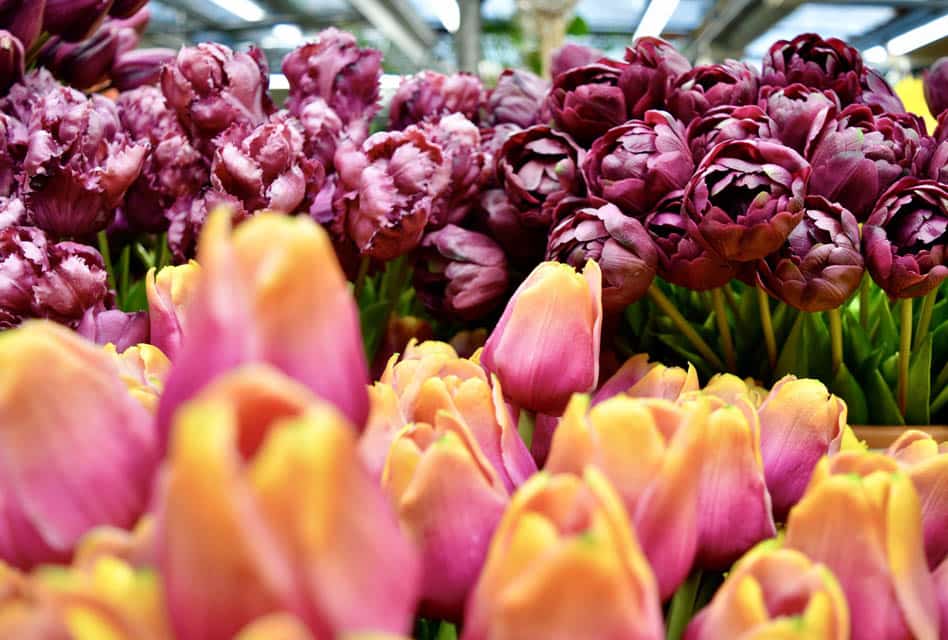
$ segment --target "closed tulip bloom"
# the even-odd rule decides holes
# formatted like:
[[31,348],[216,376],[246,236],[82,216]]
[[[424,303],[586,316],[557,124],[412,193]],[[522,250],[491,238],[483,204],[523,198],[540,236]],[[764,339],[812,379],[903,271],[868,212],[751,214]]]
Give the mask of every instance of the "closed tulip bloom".
[[16,37],[6,30],[0,30],[0,86],[4,91],[14,84],[22,79],[24,71],[24,53],[22,44]]
[[830,570],[824,565],[814,562],[798,551],[780,548],[780,542],[770,541],[759,544],[734,566],[708,606],[692,619],[684,635],[684,640],[713,640],[727,638],[735,640],[809,638],[825,640],[848,640],[850,631],[849,609],[842,589]]
[[803,219],[790,233],[783,247],[758,263],[757,275],[761,285],[774,297],[798,309],[813,312],[839,308],[854,293],[861,283],[865,269],[863,257],[860,251],[859,227],[855,218],[848,210],[819,196],[806,196]]
[[589,261],[580,274],[569,265],[547,262],[540,264],[517,289],[486,343],[481,359],[482,364],[499,378],[505,393],[512,403],[520,408],[548,414],[561,414],[572,394],[590,392],[598,383],[600,337],[602,317],[602,284],[601,270],[595,262]]
[[786,376],[777,382],[759,408],[761,451],[767,484],[773,503],[775,518],[784,522],[789,511],[802,497],[813,469],[823,456],[839,452],[848,429],[846,404],[840,399],[829,393],[824,384],[816,380]]
[[403,78],[391,101],[389,109],[389,121],[392,129],[403,129],[413,124],[419,124],[427,119],[435,119],[439,116],[458,113],[473,121],[477,121],[481,105],[484,99],[484,88],[479,78],[475,75],[463,72],[450,75],[446,75],[433,71],[425,70],[415,75]]
[[586,637],[655,640],[665,637],[655,578],[640,548],[618,495],[599,471],[588,467],[581,476],[539,474],[528,482],[514,496],[492,540],[487,561],[465,613],[462,640],[563,640]]
[[42,30],[70,42],[77,42],[85,39],[95,32],[106,18],[114,0],[45,0]]
[[863,228],[863,250],[868,270],[874,281],[893,298],[920,297],[937,288],[948,275],[948,187],[935,181],[903,178],[881,196],[876,207]]
[[296,615],[317,638],[331,638],[344,631],[369,630],[403,632],[409,629],[418,594],[418,560],[413,548],[401,535],[382,494],[358,460],[354,430],[333,407],[316,399],[309,391],[267,366],[251,365],[217,379],[176,414],[173,444],[161,477],[156,498],[156,554],[172,628],[177,639],[229,640],[250,621],[281,610]]
[[0,533],[0,560],[24,569],[42,563],[67,561],[81,536],[96,525],[132,526],[145,509],[159,456],[158,440],[149,413],[128,393],[109,354],[65,328],[48,322],[29,322],[19,329],[0,334],[0,477],[3,486],[5,518]]
[[866,72],[859,51],[837,38],[824,39],[814,33],[804,33],[789,41],[781,40],[774,43],[763,59],[762,85],[783,86],[798,83],[818,89],[829,89],[836,93],[844,106],[854,102],[861,92],[861,80]]
[[[548,238],[549,229],[529,222],[534,219],[536,210],[531,210],[527,216],[521,216],[521,211],[511,200],[503,189],[487,189],[480,194],[479,215],[490,236],[503,248],[510,262],[522,269],[531,269],[543,258]],[[550,208],[552,218],[552,210],[556,208],[552,204]]]
[[628,64],[622,71],[618,84],[623,91],[630,118],[642,119],[646,111],[664,108],[668,87],[676,82],[679,77],[691,70],[691,64],[669,43],[656,37],[639,37],[631,46],[626,48],[624,59]]
[[758,94],[759,78],[757,71],[748,64],[729,59],[720,64],[700,65],[681,75],[668,89],[667,108],[674,116],[686,124],[715,107],[725,105],[750,105],[756,103]]
[[685,189],[683,211],[687,214],[690,230],[707,246],[725,260],[746,261],[759,259],[777,250],[804,216],[804,199],[811,171],[810,166],[801,156],[788,147],[765,140],[744,140],[723,143],[714,148],[702,161]]
[[700,117],[692,121],[687,130],[687,139],[694,158],[699,162],[716,144],[731,140],[758,139],[776,139],[776,123],[757,105],[734,106],[729,104],[711,109]]
[[893,114],[906,112],[905,106],[900,98],[883,75],[873,68],[866,68],[866,72],[862,80],[862,92],[858,99],[858,103],[867,105],[872,109],[873,113],[880,114],[888,113]]
[[762,87],[760,95],[760,103],[772,120],[775,126],[772,132],[779,141],[806,157],[810,157],[813,145],[822,133],[834,120],[839,110],[839,98],[829,90],[821,91],[802,84],[793,84],[783,87]]
[[554,51],[551,57],[550,72],[551,77],[555,78],[562,73],[574,68],[587,65],[597,61],[606,56],[602,50],[572,42],[568,42]]
[[672,192],[683,188],[693,173],[694,165],[684,126],[664,111],[649,111],[642,120],[633,120],[610,130],[593,144],[582,165],[590,192],[616,205],[628,215],[643,219],[662,198]]
[[490,121],[493,126],[509,123],[525,128],[548,121],[549,117],[545,107],[545,99],[550,87],[548,82],[528,71],[513,69],[505,69],[499,77],[495,86],[491,91],[487,103]]
[[933,570],[948,559],[948,538],[944,535],[948,527],[948,489],[943,481],[948,475],[948,443],[938,443],[927,433],[915,430],[907,430],[887,449],[887,454],[895,458],[907,471],[919,495],[922,509],[922,523],[925,541],[925,550],[929,568]]
[[121,27],[107,22],[93,34],[90,38],[77,43],[72,43],[56,38],[49,40],[43,47],[40,53],[39,61],[65,83],[75,88],[84,90],[103,86],[109,81],[109,73],[116,58],[121,41]]
[[659,398],[676,402],[683,394],[699,390],[699,382],[696,370],[690,363],[687,370],[677,367],[669,367],[657,362],[649,362],[649,354],[639,354],[629,358],[599,389],[593,396],[593,403],[597,404],[617,395],[622,394],[637,398]]
[[198,260],[202,268],[187,313],[186,330],[159,409],[159,424],[166,434],[175,409],[218,375],[245,362],[267,362],[311,389],[317,396],[334,404],[358,428],[362,428],[369,408],[365,389],[368,375],[355,304],[326,233],[307,217],[290,218],[270,213],[258,214],[231,234],[227,212],[221,211],[210,219],[202,237]]
[[172,361],[176,359],[185,334],[185,322],[196,291],[201,269],[197,262],[192,260],[183,265],[165,267],[156,273],[152,268],[146,275],[145,283],[149,309],[150,331],[150,342],[158,348]]
[[937,121],[937,125],[933,135],[922,139],[920,149],[913,163],[914,172],[917,177],[931,179],[944,183],[948,183],[948,114],[942,112]]
[[42,31],[44,13],[47,0],[1,0],[0,5],[0,22],[21,44],[25,51],[31,49]]
[[570,69],[555,76],[547,101],[547,105],[557,126],[582,145],[588,145],[611,128],[620,125],[628,119],[628,110],[623,92],[619,85],[620,76],[627,63],[603,58],[596,62]]
[[158,84],[163,66],[176,58],[176,51],[166,48],[146,48],[127,52],[116,56],[109,73],[113,85],[120,91],[127,91],[148,85]]
[[926,564],[919,498],[908,475],[899,471],[898,463],[880,453],[844,452],[831,458],[824,458],[817,464],[803,498],[791,512],[786,528],[786,546],[804,553],[812,560],[826,565],[838,577],[851,611],[851,640],[888,640],[901,639],[934,640],[939,637],[939,613],[932,577]]
[[118,369],[120,378],[125,384],[130,394],[144,407],[154,414],[157,410],[158,402],[164,387],[164,383],[171,368],[171,363],[164,353],[155,346],[148,344],[138,344],[119,352],[113,344],[108,344],[103,348],[112,358]]
[[925,99],[931,113],[936,117],[948,108],[948,73],[948,58],[944,58],[937,59],[927,71],[923,74]]
[[480,133],[475,125],[461,114],[455,113],[424,124],[422,128],[432,143],[439,146],[442,150],[444,163],[450,167],[450,176],[447,188],[440,197],[435,199],[429,225],[434,228],[449,224],[461,224],[467,217],[476,203],[481,187],[481,182],[485,170],[486,158],[482,151]]
[[76,329],[79,334],[88,340],[100,345],[113,344],[118,350],[124,350],[137,344],[149,342],[149,321],[147,312],[125,312],[120,309],[110,309],[101,304],[86,310]]

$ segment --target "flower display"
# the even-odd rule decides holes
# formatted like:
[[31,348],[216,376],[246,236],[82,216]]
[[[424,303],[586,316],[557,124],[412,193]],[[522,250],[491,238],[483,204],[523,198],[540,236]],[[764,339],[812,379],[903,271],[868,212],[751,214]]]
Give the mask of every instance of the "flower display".
[[458,113],[473,121],[478,120],[479,110],[484,97],[484,90],[479,78],[471,74],[460,73],[449,76],[430,71],[424,71],[419,74],[402,81],[389,107],[389,118],[392,129],[403,129],[412,124],[418,124],[427,119],[449,114]]
[[948,96],[946,96],[944,83],[946,75],[948,72],[948,60],[941,58],[934,63],[931,67],[924,75],[924,96],[931,113],[937,117],[948,108]]
[[756,101],[759,85],[757,70],[746,64],[731,59],[722,64],[698,66],[680,75],[668,91],[667,104],[668,109],[675,117],[687,123],[714,107],[725,105],[745,105],[752,104]]
[[779,87],[766,86],[761,89],[759,100],[774,124],[770,132],[772,136],[806,157],[810,157],[813,146],[824,131],[834,120],[839,111],[839,100],[835,93],[812,88],[806,85],[798,83]]
[[487,106],[491,121],[494,125],[501,124],[512,124],[522,128],[527,128],[536,124],[542,124],[550,118],[546,117],[545,98],[549,89],[549,83],[530,72],[512,69],[507,69],[502,72],[488,98]]
[[815,88],[832,90],[844,105],[852,103],[860,95],[862,78],[864,71],[862,59],[858,51],[837,38],[824,39],[815,34],[807,33],[790,40],[780,40],[773,44],[763,61],[762,84],[780,87],[798,83]]
[[626,64],[620,62],[603,59],[586,65],[575,67],[556,75],[548,99],[548,107],[557,125],[581,144],[590,143],[611,128],[625,122],[629,115],[623,91],[619,86],[619,79]]
[[619,81],[630,117],[642,119],[647,111],[664,107],[669,85],[674,84],[680,76],[691,70],[691,64],[669,42],[653,37],[640,37],[627,49],[624,58],[628,64],[623,69]]
[[691,121],[687,131],[687,137],[693,156],[700,160],[718,143],[733,140],[756,139],[777,139],[777,126],[761,108],[755,105],[738,106],[724,105],[710,110],[702,116]]

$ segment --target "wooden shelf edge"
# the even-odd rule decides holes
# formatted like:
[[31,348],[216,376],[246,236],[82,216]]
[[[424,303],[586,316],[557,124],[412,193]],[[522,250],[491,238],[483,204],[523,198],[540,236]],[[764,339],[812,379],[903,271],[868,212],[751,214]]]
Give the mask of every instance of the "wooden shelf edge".
[[908,426],[869,426],[851,425],[859,440],[865,440],[871,449],[885,449],[890,445],[904,432],[911,429],[921,430],[928,433],[938,442],[948,441],[948,425]]

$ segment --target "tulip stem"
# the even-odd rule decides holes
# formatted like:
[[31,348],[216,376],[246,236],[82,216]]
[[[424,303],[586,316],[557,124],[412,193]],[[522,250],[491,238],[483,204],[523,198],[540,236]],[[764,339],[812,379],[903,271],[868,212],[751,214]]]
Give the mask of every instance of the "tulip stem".
[[360,261],[359,269],[357,275],[354,285],[353,294],[358,304],[364,287],[370,263],[370,259],[368,255],[363,255]]
[[667,618],[667,640],[679,640],[683,634],[694,613],[695,605],[702,577],[702,570],[694,570],[676,591],[671,602]]
[[705,359],[708,363],[718,371],[724,371],[724,364],[700,335],[694,329],[657,285],[652,284],[648,291],[648,295],[657,306],[669,317],[679,330]]
[[935,386],[936,389],[941,388],[948,387],[948,361],[938,375],[936,379]]
[[167,233],[162,233],[158,239],[158,246],[156,264],[157,271],[171,263],[170,262],[170,254],[167,239]]
[[457,640],[457,630],[455,625],[442,620],[440,624],[436,638],[436,640]]
[[106,231],[103,230],[98,232],[97,237],[99,250],[103,260],[107,273],[107,277],[109,286],[112,290],[116,290],[116,281]]
[[839,372],[843,362],[843,341],[841,315],[838,307],[828,311],[831,346],[832,371],[834,376]]
[[734,315],[735,321],[739,326],[743,324],[744,320],[742,316],[733,292],[729,284],[725,284],[721,288],[728,306],[731,310],[732,314]]
[[912,327],[912,298],[906,298],[902,300],[900,326],[900,337],[898,379],[898,401],[900,410],[904,417],[907,405],[909,368],[911,349]]
[[757,292],[759,312],[770,368],[772,372],[776,369],[777,361],[777,347],[770,307],[769,295],[760,287],[757,287]]
[[536,417],[534,413],[525,409],[520,409],[518,423],[518,431],[528,450],[532,448],[532,443],[535,427],[535,421]]
[[730,372],[737,373],[737,360],[734,345],[726,312],[724,296],[721,288],[715,288],[710,293],[717,325],[720,335],[727,364]]
[[863,279],[860,286],[859,295],[859,313],[860,323],[864,330],[868,332],[869,328],[870,285],[870,279],[868,275],[864,275]]
[[938,292],[938,288],[936,288],[925,296],[922,303],[919,319],[914,338],[913,349],[917,350],[928,333],[931,323],[934,308]]

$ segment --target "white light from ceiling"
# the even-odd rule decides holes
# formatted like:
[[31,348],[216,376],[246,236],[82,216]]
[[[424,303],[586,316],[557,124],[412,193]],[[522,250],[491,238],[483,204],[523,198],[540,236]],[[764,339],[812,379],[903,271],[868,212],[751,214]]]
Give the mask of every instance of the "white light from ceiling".
[[888,53],[885,47],[877,45],[862,51],[862,56],[867,63],[878,65],[886,63],[888,59]]
[[258,22],[264,19],[266,15],[266,11],[258,4],[252,0],[211,0],[214,4],[248,22]]
[[904,55],[944,37],[948,36],[948,13],[932,21],[910,30],[888,41],[886,47],[889,54],[895,56]]
[[457,0],[435,0],[435,11],[438,18],[446,30],[451,33],[456,33],[460,26],[460,8]]
[[659,37],[662,33],[678,6],[680,0],[651,0],[642,17],[633,35],[633,40],[647,36]]
[[301,43],[304,39],[304,35],[300,27],[294,24],[281,23],[273,26],[272,31],[272,35],[275,40],[285,46],[294,47]]
[[285,90],[289,90],[290,86],[288,78],[283,73],[273,73],[269,75],[269,87],[270,91]]

